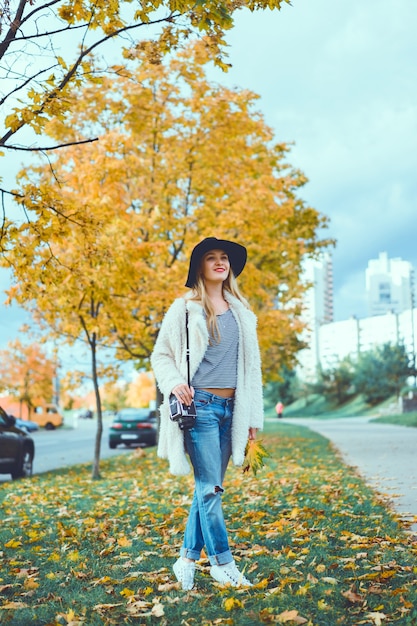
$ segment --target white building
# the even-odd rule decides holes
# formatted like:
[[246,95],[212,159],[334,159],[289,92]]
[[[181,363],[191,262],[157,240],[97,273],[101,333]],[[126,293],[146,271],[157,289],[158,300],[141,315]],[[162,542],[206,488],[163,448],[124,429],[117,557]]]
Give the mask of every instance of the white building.
[[299,366],[296,371],[300,378],[309,382],[314,382],[317,377],[317,371],[320,366],[324,370],[334,368],[346,357],[356,357],[359,353],[368,351],[388,343],[394,344],[403,343],[410,358],[410,362],[417,357],[417,307],[398,313],[391,313],[360,319],[354,318],[322,325],[317,330],[314,344],[299,353]]
[[299,353],[298,357],[300,364],[299,376],[310,380],[315,378],[317,367],[320,357],[319,353],[320,349],[319,330],[323,324],[328,324],[333,321],[333,276],[331,256],[327,253],[323,253],[319,259],[306,259],[303,264],[303,283],[312,285],[305,294],[303,302],[304,307],[302,317],[307,326],[301,338],[310,346]]
[[355,318],[322,326],[319,332],[319,341],[318,362],[324,370],[334,367],[345,357],[355,357],[361,352],[365,352],[387,343],[396,344],[403,343],[411,361],[416,354],[417,308],[397,313],[391,313],[365,318],[360,320]]
[[308,261],[305,266],[305,278],[313,284],[305,297],[305,310],[303,318],[309,328],[302,337],[310,346],[299,353],[297,373],[300,378],[309,382],[315,382],[319,367],[325,370],[335,367],[344,358],[348,356],[352,357],[386,343],[396,344],[403,343],[411,359],[416,358],[417,309],[413,307],[413,268],[411,263],[398,259],[389,259],[386,253],[381,253],[378,259],[369,261],[366,273],[366,283],[370,308],[374,312],[369,317],[361,319],[353,318],[333,323],[333,309],[332,305],[333,283],[331,276],[331,263],[329,257],[325,257],[320,261]]
[[379,254],[379,258],[370,260],[366,272],[366,289],[368,301],[368,310],[370,316],[382,315],[388,312],[400,313],[413,307],[413,268],[410,262],[397,258],[389,259],[387,253],[384,252]]

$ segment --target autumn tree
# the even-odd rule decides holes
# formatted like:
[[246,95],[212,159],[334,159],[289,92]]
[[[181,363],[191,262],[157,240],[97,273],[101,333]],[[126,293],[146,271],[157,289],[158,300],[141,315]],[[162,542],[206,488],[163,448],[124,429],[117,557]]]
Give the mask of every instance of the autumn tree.
[[47,121],[55,118],[62,119],[72,105],[71,90],[109,72],[109,59],[121,58],[122,49],[134,49],[143,38],[153,38],[156,54],[162,54],[181,45],[191,37],[206,35],[211,53],[217,64],[226,69],[224,35],[233,25],[233,15],[235,11],[246,7],[252,11],[259,9],[280,9],[285,0],[206,0],[202,1],[188,0],[48,0],[5,0],[0,6],[0,80],[2,87],[0,102],[0,114],[4,127],[0,141],[0,147],[6,150],[33,150],[48,149],[54,146],[28,143],[26,137],[18,138],[23,128],[29,128],[40,136]]
[[319,251],[327,242],[319,239],[319,231],[327,221],[297,195],[307,179],[287,163],[288,146],[275,142],[273,134],[256,108],[257,96],[251,92],[227,89],[207,80],[204,68],[211,58],[204,42],[194,45],[169,60],[153,59],[153,44],[148,41],[127,56],[126,67],[117,67],[117,77],[101,79],[101,90],[94,87],[83,90],[72,100],[65,124],[57,119],[47,127],[51,138],[61,144],[82,141],[93,128],[102,138],[99,143],[73,147],[58,154],[50,166],[23,171],[20,180],[19,201],[29,219],[21,226],[8,225],[7,261],[13,269],[15,284],[9,296],[32,310],[34,317],[58,335],[72,341],[82,337],[90,345],[98,406],[97,349],[104,346],[116,346],[119,358],[135,358],[140,366],[147,364],[162,316],[174,297],[182,294],[190,250],[200,238],[212,234],[241,241],[248,247],[249,261],[241,282],[259,316],[259,332],[266,373],[293,361],[302,325],[297,316],[304,287],[300,279],[302,259]]
[[9,342],[7,349],[0,351],[0,393],[6,393],[28,407],[29,414],[39,401],[52,402],[54,390],[54,379],[56,375],[56,360],[48,356],[39,344],[23,344],[18,340]]
[[127,406],[138,407],[149,407],[151,403],[155,401],[155,379],[151,372],[145,372],[141,371],[137,375],[128,386],[127,395]]
[[[56,119],[63,121],[73,102],[72,91],[89,84],[100,88],[100,77],[114,73],[113,61],[122,62],[123,53],[140,47],[144,38],[152,38],[153,45],[151,52],[153,60],[180,47],[189,40],[204,35],[211,55],[217,65],[225,70],[228,68],[225,35],[233,26],[233,15],[238,10],[278,10],[289,0],[149,0],[16,0],[4,0],[0,5],[0,256],[5,251],[8,225],[18,222],[21,216],[13,210],[13,203],[6,202],[15,196],[9,180],[3,181],[2,172],[8,172],[7,158],[16,152],[27,157],[35,151],[48,157],[51,152],[72,142],[67,138],[63,144],[45,141],[45,127],[48,121]],[[99,137],[91,126],[83,142],[95,141]]]

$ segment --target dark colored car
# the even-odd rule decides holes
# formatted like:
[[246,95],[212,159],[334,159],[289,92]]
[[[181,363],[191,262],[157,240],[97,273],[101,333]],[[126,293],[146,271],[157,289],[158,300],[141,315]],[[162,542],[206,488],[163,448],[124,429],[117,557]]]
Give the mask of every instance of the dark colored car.
[[127,446],[134,445],[155,445],[157,437],[157,427],[155,415],[155,411],[148,409],[141,409],[126,408],[117,412],[110,426],[109,435],[109,447],[113,449],[119,444],[123,444]]
[[11,474],[13,479],[31,476],[33,471],[33,461],[35,453],[35,447],[34,442],[27,432],[17,426],[15,418],[8,415],[0,406],[0,473],[5,474]]

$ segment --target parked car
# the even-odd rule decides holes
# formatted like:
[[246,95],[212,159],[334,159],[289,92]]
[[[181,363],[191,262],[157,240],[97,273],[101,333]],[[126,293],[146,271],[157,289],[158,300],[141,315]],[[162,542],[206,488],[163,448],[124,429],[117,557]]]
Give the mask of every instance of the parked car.
[[157,438],[157,426],[155,416],[155,412],[148,409],[138,408],[140,409],[129,408],[118,410],[110,426],[109,435],[109,447],[113,449],[117,447],[117,445],[122,444],[128,446],[136,444],[143,445],[155,445]]
[[94,418],[94,414],[92,410],[88,409],[87,410],[83,410],[78,413],[78,418],[81,419],[92,419]]
[[11,474],[13,479],[31,476],[33,471],[33,461],[35,453],[35,447],[34,442],[28,433],[16,425],[16,420],[13,416],[9,416],[0,406],[0,473],[5,474]]
[[[29,432],[34,432],[38,430],[39,430],[39,426],[37,423],[30,420],[26,420],[18,418],[15,418],[15,422],[18,427]],[[9,414],[10,417],[15,417],[13,416]]]

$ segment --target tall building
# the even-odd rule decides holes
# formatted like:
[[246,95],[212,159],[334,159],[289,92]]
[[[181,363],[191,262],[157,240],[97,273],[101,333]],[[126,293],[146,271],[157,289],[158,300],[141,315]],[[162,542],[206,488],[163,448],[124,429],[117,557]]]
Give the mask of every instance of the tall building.
[[302,381],[313,382],[317,379],[317,369],[321,367],[326,370],[336,367],[344,357],[356,357],[361,353],[387,343],[404,345],[411,361],[415,362],[417,355],[417,310],[414,306],[414,295],[413,269],[412,264],[399,258],[389,259],[387,253],[381,253],[378,259],[370,260],[366,272],[366,283],[370,313],[369,317],[359,319],[355,317],[337,322],[333,322],[331,264],[329,257],[324,257],[319,261],[307,261],[304,270],[305,280],[313,284],[305,296],[305,305],[303,318],[308,328],[302,337],[309,346],[298,354],[299,365],[296,372]]
[[304,316],[307,322],[312,325],[319,325],[333,321],[333,277],[332,262],[330,254],[326,253],[322,253],[319,259],[306,259],[303,264],[303,282],[312,284],[306,293],[304,299]]
[[315,381],[317,369],[320,364],[319,330],[322,325],[333,322],[333,277],[332,260],[329,253],[322,253],[318,259],[306,259],[303,264],[303,282],[311,285],[304,295],[302,320],[306,323],[306,329],[303,334],[302,339],[310,346],[298,354],[299,369],[303,371],[302,378]]
[[410,262],[397,258],[389,259],[387,253],[385,252],[379,254],[379,258],[370,260],[366,272],[366,288],[368,303],[369,316],[383,315],[390,312],[397,314],[412,308],[414,303],[413,292],[414,287],[413,280],[413,268]]

